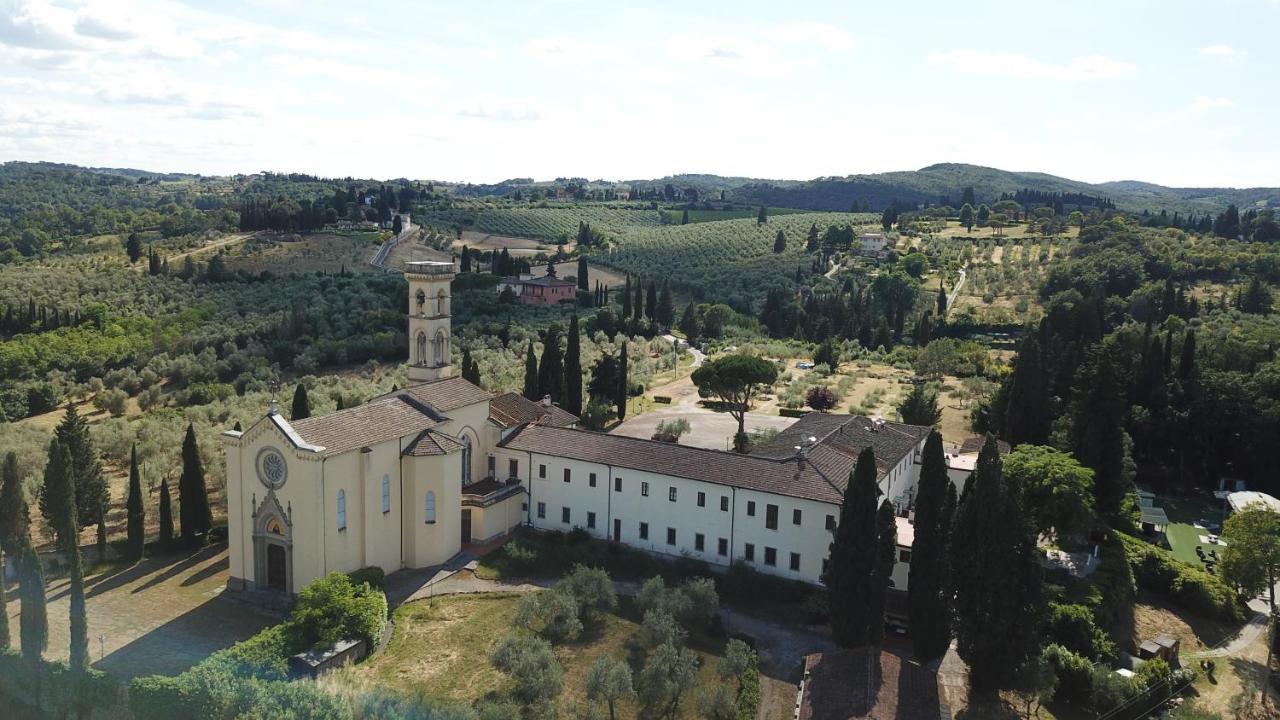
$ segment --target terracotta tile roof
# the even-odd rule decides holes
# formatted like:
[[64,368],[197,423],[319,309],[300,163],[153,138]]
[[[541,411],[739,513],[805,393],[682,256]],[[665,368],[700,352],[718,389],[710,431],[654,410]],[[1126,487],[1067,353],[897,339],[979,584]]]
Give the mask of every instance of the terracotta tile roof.
[[376,399],[361,405],[320,416],[315,416],[291,423],[293,430],[307,443],[324,447],[324,456],[331,456],[391,439],[427,430],[445,419],[430,407],[404,394],[396,394]]
[[542,276],[522,281],[524,285],[557,286],[565,286],[576,287],[576,283],[565,280],[558,277],[550,276]]
[[796,453],[795,446],[804,444],[805,439],[812,437],[817,439],[809,451],[812,459],[843,488],[858,456],[865,447],[872,447],[877,461],[878,477],[882,478],[929,435],[931,428],[884,421],[879,427],[874,420],[868,417],[818,413],[807,414],[766,443],[753,450],[753,454],[775,458],[793,457]]
[[419,401],[428,405],[441,413],[446,413],[451,410],[486,401],[492,398],[492,394],[460,377],[452,377],[414,386],[410,386],[394,394],[407,394]]
[[806,659],[807,675],[800,703],[799,720],[940,720],[944,712],[939,699],[937,675],[928,669],[891,653],[872,648],[857,648],[810,655]]
[[577,429],[530,424],[520,427],[500,443],[502,447],[690,479],[787,496],[839,504],[843,493],[811,462],[800,463],[795,458],[779,459],[712,450]]
[[509,392],[491,398],[489,409],[489,418],[503,428],[509,428],[526,423],[535,423],[557,426],[567,426],[578,422],[578,417],[554,405],[545,405],[528,399],[519,393]]
[[426,430],[419,434],[404,450],[402,454],[410,456],[430,456],[443,455],[456,450],[460,450],[464,447],[462,442],[454,437],[435,430]]

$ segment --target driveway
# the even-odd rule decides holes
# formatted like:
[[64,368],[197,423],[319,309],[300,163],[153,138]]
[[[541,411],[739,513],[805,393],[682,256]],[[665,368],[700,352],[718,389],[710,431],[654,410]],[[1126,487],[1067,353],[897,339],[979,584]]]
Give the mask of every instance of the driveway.
[[[670,404],[657,406],[655,410],[629,418],[611,432],[615,434],[648,439],[653,435],[659,422],[680,419],[688,420],[691,430],[680,438],[682,445],[722,450],[732,449],[734,435],[737,431],[737,422],[729,413],[710,410],[698,404],[701,399],[696,387],[687,376],[650,391],[653,396],[670,398]],[[747,431],[766,428],[783,429],[794,423],[795,419],[775,415],[748,413],[745,424]]]
[[[134,566],[116,566],[86,578],[86,598],[91,665],[123,679],[152,674],[176,675],[215,652],[249,637],[268,626],[280,622],[278,618],[221,595],[228,576],[228,558],[225,543],[189,553],[147,559]],[[59,577],[47,583],[49,642],[45,657],[52,660],[67,660],[69,645],[69,581]],[[18,645],[20,604],[15,588],[9,592],[8,612],[11,636]]]

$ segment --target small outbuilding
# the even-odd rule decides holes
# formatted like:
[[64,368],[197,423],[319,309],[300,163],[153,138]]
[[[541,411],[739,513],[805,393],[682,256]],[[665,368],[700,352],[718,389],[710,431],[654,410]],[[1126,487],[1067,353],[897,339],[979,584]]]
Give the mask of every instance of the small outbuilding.
[[290,657],[288,663],[291,676],[297,678],[306,677],[315,678],[335,669],[358,662],[368,654],[368,645],[364,639],[349,639],[342,640],[327,648],[310,650]]

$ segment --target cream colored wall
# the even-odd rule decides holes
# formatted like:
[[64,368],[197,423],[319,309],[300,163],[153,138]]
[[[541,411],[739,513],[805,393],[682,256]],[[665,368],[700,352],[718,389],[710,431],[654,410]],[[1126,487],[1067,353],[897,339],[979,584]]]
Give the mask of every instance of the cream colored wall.
[[[448,414],[449,420],[436,428],[442,432],[461,439],[465,433],[472,438],[472,456],[471,481],[476,482],[485,478],[486,474],[487,453],[496,445],[496,439],[488,430],[492,425],[488,420],[488,401],[451,410]],[[460,464],[459,471],[454,477],[460,487],[461,479]]]
[[464,507],[463,511],[470,509],[472,513],[471,533],[473,542],[483,542],[501,536],[524,522],[524,514],[523,504],[527,496],[523,493],[519,493],[487,507]]
[[[378,566],[388,573],[400,570],[400,527],[394,509],[399,507],[400,491],[399,483],[401,440],[397,439],[373,445],[367,452],[359,449],[327,458],[323,467],[322,489],[325,494],[324,568],[326,572],[349,572],[368,566]],[[382,479],[384,473],[390,477],[392,512],[383,514],[381,501]],[[337,519],[337,498],[340,490],[346,493],[346,530],[339,530]]]
[[[401,517],[404,525],[405,561],[407,567],[419,568],[442,564],[461,550],[461,488],[458,480],[461,467],[461,451],[443,456],[415,457],[402,458],[406,483]],[[428,490],[435,493],[436,522],[426,523],[425,501]]]
[[[241,467],[242,445],[240,437],[223,436],[226,488],[225,498],[228,522],[229,568],[230,582],[240,588],[246,578],[246,560],[244,549],[246,539],[252,537],[245,533],[244,526],[252,521],[250,515],[244,513],[241,496],[244,479]],[[253,576],[250,570],[249,579]]]

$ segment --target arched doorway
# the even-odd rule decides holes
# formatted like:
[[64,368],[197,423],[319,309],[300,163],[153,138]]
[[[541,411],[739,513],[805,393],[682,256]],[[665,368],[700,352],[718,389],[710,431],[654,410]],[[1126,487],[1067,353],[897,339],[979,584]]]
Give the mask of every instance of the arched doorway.
[[280,504],[273,491],[269,491],[262,502],[255,510],[253,518],[254,581],[255,588],[291,595],[293,591],[292,580],[292,527],[290,515]]

